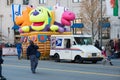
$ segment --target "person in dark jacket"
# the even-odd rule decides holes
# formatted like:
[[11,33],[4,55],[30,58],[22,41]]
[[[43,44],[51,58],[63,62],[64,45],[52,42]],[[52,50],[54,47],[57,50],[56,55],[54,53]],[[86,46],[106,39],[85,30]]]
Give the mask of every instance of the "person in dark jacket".
[[95,44],[94,46],[100,50],[102,50],[99,44],[99,41],[97,40],[96,39]]
[[0,48],[0,80],[6,80],[6,79],[2,74],[2,66],[4,59],[3,61],[2,54],[2,48]]
[[28,42],[30,43],[30,44],[27,49],[27,54],[29,57],[31,64],[31,69],[32,73],[37,73],[35,71],[37,67],[38,63],[38,58],[36,56],[37,49],[40,48],[36,45],[35,45],[33,41]]

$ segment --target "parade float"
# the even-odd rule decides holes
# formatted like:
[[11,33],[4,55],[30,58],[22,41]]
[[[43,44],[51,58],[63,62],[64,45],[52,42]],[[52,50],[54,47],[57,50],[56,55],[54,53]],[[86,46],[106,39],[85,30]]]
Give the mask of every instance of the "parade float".
[[39,46],[39,50],[41,53],[41,59],[47,59],[49,58],[50,50],[50,36],[53,35],[70,35],[73,33],[70,31],[71,21],[73,21],[75,18],[75,14],[67,9],[67,8],[60,6],[56,5],[56,6],[49,8],[40,6],[35,8],[30,7],[26,7],[25,11],[24,9],[21,16],[17,16],[15,19],[15,24],[19,26],[19,30],[21,38],[20,40],[22,43],[23,50],[22,57],[24,58],[28,57],[26,55],[26,48],[27,48],[29,44],[29,40],[35,41],[33,42]]

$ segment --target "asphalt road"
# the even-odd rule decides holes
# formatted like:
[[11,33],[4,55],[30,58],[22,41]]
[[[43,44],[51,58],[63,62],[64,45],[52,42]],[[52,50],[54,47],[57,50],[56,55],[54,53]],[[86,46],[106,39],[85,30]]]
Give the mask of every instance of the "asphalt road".
[[112,61],[114,65],[115,66],[110,66],[109,64],[103,65],[99,61],[97,64],[87,63],[89,62],[82,64],[66,62],[62,61],[64,62],[57,63],[53,61],[49,60],[40,60],[39,63],[36,74],[32,74],[31,70],[30,69],[30,62],[31,61],[22,59],[23,60],[18,60],[16,56],[6,56],[2,58],[5,60],[3,65],[3,74],[7,79],[8,80],[120,80],[120,59],[113,59]]

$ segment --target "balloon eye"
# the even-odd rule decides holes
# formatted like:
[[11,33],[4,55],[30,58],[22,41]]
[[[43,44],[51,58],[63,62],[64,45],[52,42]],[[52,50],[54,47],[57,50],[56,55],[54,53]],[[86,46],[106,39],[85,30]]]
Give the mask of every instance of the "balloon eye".
[[64,11],[68,11],[68,8],[64,8]]
[[39,11],[41,12],[41,8]]

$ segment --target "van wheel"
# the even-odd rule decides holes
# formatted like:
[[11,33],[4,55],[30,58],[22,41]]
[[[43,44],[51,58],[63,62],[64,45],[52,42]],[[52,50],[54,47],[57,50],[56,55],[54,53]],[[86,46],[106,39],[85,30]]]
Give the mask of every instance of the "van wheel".
[[74,62],[79,63],[83,63],[83,61],[81,57],[80,56],[76,56]]
[[58,54],[55,54],[54,56],[55,62],[60,62],[60,58]]

